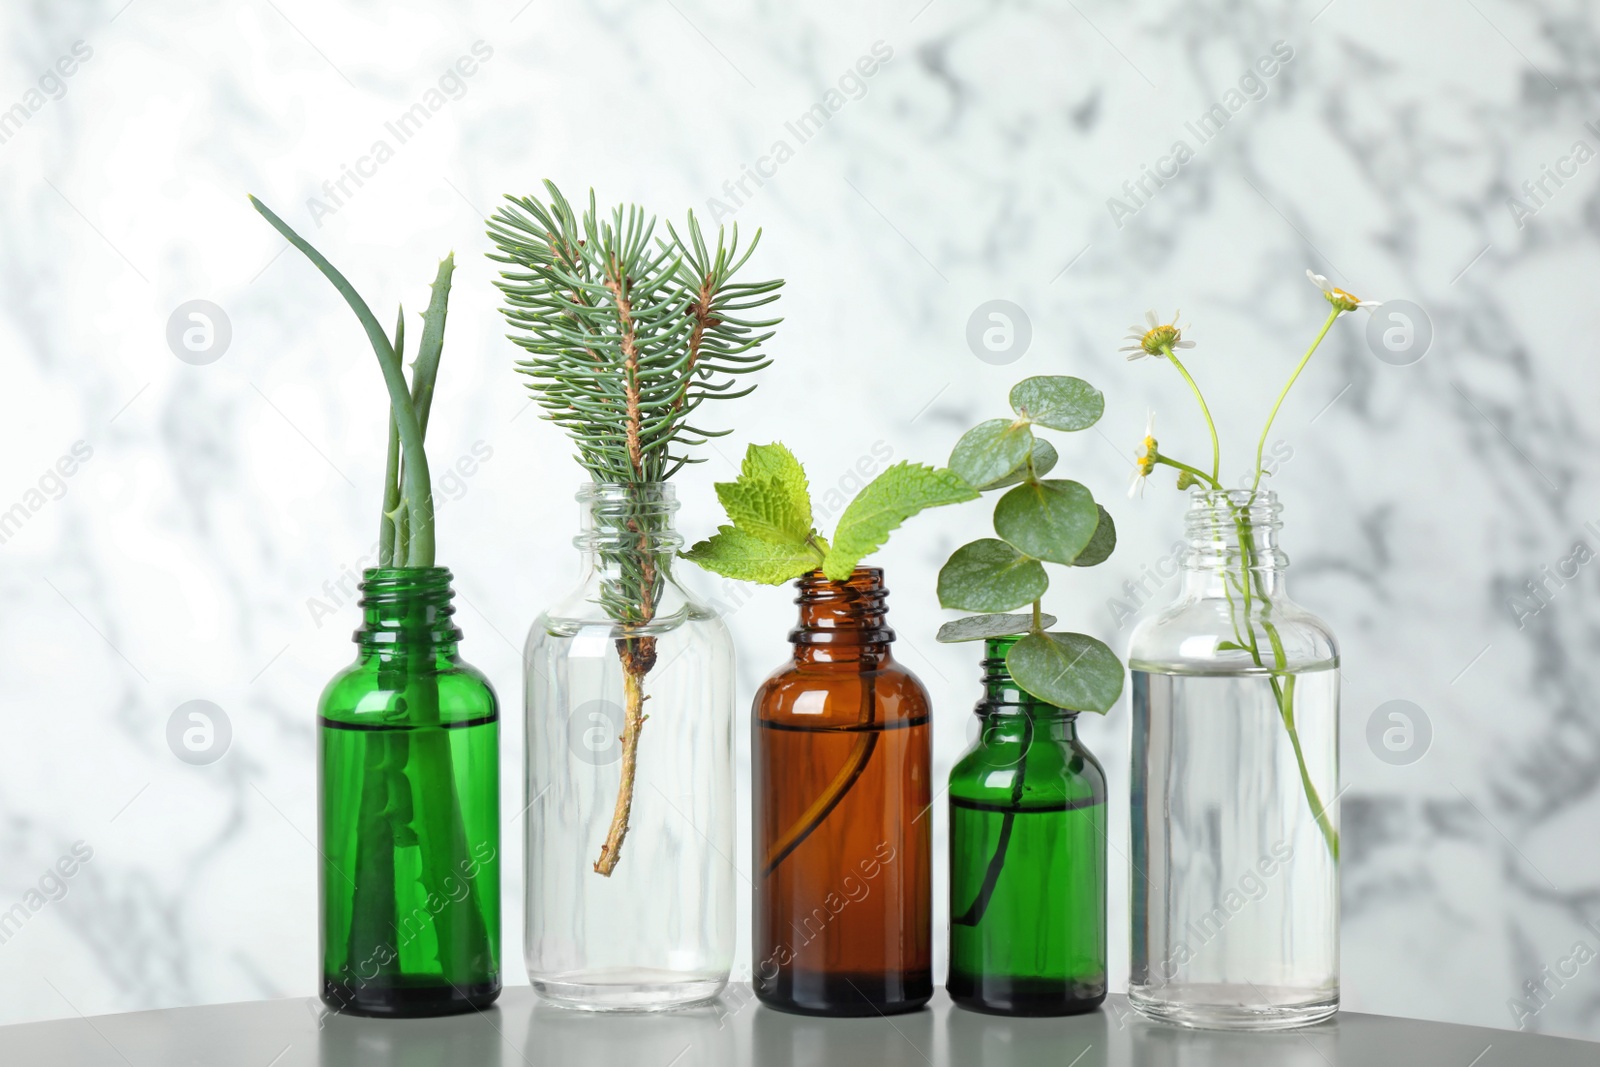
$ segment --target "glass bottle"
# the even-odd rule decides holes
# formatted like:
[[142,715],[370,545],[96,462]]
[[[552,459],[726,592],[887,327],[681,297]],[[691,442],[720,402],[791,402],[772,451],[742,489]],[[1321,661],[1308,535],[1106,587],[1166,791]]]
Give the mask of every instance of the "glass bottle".
[[958,1005],[990,1014],[1032,1016],[1079,1014],[1097,1008],[1106,997],[1106,780],[1101,766],[1077,738],[1077,713],[1037,701],[1015,684],[1006,668],[1005,655],[1017,637],[988,639],[983,663],[985,694],[974,710],[981,723],[980,736],[952,769],[949,780],[951,925],[948,993]]
[[357,660],[327,684],[319,706],[319,821],[322,1000],[337,1011],[358,1015],[406,1017],[448,1014],[487,1007],[500,993],[498,701],[486,677],[460,659],[448,568],[369,568],[361,584],[364,624],[355,634]]
[[790,633],[794,659],[767,678],[754,698],[752,752],[754,807],[754,988],[761,1001],[784,1012],[836,1016],[892,1014],[921,1008],[931,997],[931,753],[929,699],[919,680],[891,657],[882,570],[858,567],[849,579],[834,583],[817,571],[798,579],[799,625]]
[[[526,962],[533,989],[555,1004],[587,1010],[664,1010],[710,1000],[722,991],[731,970],[735,939],[734,796],[732,750],[733,655],[730,636],[721,619],[675,583],[671,568],[683,539],[672,526],[678,503],[670,483],[631,486],[586,484],[578,493],[583,528],[574,543],[583,553],[583,577],[576,590],[533,623],[525,649],[526,716]],[[637,723],[629,751],[630,708]]]
[[1277,543],[1281,507],[1271,491],[1197,491],[1191,495],[1182,588],[1174,604],[1139,626],[1131,638],[1132,704],[1132,945],[1129,1003],[1149,1016],[1195,1027],[1267,1029],[1305,1025],[1333,1014],[1339,1003],[1338,879],[1339,661],[1336,641],[1325,624],[1288,599],[1283,574],[1288,562]]

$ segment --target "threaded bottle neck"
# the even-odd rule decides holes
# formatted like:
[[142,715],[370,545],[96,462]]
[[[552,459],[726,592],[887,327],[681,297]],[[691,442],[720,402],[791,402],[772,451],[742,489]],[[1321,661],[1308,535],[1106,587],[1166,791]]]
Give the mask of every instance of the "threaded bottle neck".
[[438,650],[452,650],[463,634],[453,622],[454,608],[451,570],[441,567],[415,568],[391,568],[367,568],[359,585],[363,624],[353,635],[355,641],[364,648],[380,649],[400,645],[429,647]]
[[576,496],[581,508],[581,530],[573,542],[581,550],[612,555],[624,553],[671,556],[684,544],[684,538],[673,528],[674,516],[679,507],[674,487],[667,481],[631,484],[589,483],[582,486]]
[[1185,565],[1191,571],[1226,569],[1237,571],[1241,565],[1254,570],[1277,571],[1287,567],[1289,561],[1278,545],[1282,506],[1273,492],[1266,490],[1197,490],[1190,495],[1190,508],[1185,517],[1185,531],[1188,548]]
[[799,621],[788,637],[796,647],[796,660],[838,660],[888,656],[888,644],[896,637],[887,624],[886,590],[881,568],[856,568],[848,579],[836,581],[826,578],[819,569],[797,579]]

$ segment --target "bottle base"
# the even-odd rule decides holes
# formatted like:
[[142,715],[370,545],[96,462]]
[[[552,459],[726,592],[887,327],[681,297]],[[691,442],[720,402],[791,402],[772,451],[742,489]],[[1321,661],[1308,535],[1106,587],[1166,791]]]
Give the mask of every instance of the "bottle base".
[[990,1015],[1021,1017],[1049,1017],[1083,1014],[1099,1009],[1106,997],[1106,984],[1103,977],[1097,982],[995,976],[973,977],[952,969],[947,980],[946,988],[954,1004],[964,1009]]
[[596,1012],[656,1012],[677,1010],[704,1004],[716,998],[727,985],[728,974],[694,974],[646,968],[621,968],[529,977],[534,992],[551,1003],[567,1009]]
[[1309,995],[1305,989],[1226,984],[1187,984],[1179,987],[1165,986],[1153,990],[1130,986],[1128,1000],[1131,1006],[1148,1018],[1194,1029],[1235,1030],[1255,1031],[1287,1029],[1311,1025],[1333,1016],[1339,1008],[1339,992],[1320,991]]
[[455,986],[435,980],[393,980],[383,983],[371,981],[358,984],[347,983],[324,976],[320,998],[335,1014],[379,1018],[418,1018],[451,1015],[481,1010],[490,1006],[500,995],[501,985],[498,980],[464,986]]
[[790,1014],[821,1017],[872,1017],[913,1012],[922,1009],[931,1000],[933,987],[930,970],[883,975],[838,974],[784,970],[772,980],[759,979],[754,983],[756,996],[767,1007]]

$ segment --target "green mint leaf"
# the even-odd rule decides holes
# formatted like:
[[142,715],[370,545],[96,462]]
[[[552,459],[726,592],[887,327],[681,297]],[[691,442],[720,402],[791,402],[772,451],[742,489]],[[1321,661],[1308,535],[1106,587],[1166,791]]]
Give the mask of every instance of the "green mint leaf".
[[1045,480],[1026,483],[1008,491],[996,505],[993,522],[997,533],[1022,553],[1037,559],[1070,565],[1090,543],[1099,521],[1098,508],[1087,488],[1071,480]]
[[1099,420],[1104,410],[1104,398],[1101,391],[1081,379],[1068,376],[1039,376],[1025,379],[1012,388],[1009,399],[1015,412],[1041,426],[1062,431],[1079,431],[1089,427]]
[[783,444],[776,443],[768,445],[751,445],[747,450],[738,480],[714,485],[717,495],[735,528],[755,537],[781,544],[803,544],[813,532],[812,508],[806,476],[799,462]]
[[1104,713],[1114,705],[1122,692],[1124,676],[1123,665],[1105,644],[1090,636],[1074,633],[1029,633],[1021,639],[1007,653],[1007,668],[1018,685],[1037,699],[1066,710]]
[[956,550],[940,570],[937,591],[941,606],[959,610],[990,612],[1005,612],[1032,603],[1040,598],[1048,588],[1049,580],[1041,563],[1020,553],[1011,545],[1002,540],[987,538],[969,543]]
[[[1049,441],[1035,437],[1030,451],[1034,476],[1041,477],[1054,468],[1059,458],[1057,451]],[[1025,455],[1022,461],[1011,471],[1003,477],[975,487],[981,492],[1002,488],[1019,483],[1028,475],[1030,457]]]
[[1033,435],[1027,424],[1005,419],[994,419],[980,424],[963,435],[951,454],[950,469],[972,486],[982,486],[1004,479],[1025,463],[1033,443]]
[[[943,624],[936,635],[936,641],[943,643],[956,643],[1025,634],[1031,630],[1033,619],[1031,615],[1011,614],[987,614],[966,617]],[[1041,626],[1052,626],[1056,621],[1055,617],[1043,613],[1040,619]]]
[[712,572],[734,579],[772,585],[780,585],[815,569],[821,560],[821,553],[809,544],[777,544],[731,526],[723,525],[710,539],[698,542],[681,556]]
[[1096,504],[1098,512],[1098,523],[1088,544],[1072,562],[1073,566],[1086,567],[1100,565],[1111,555],[1116,545],[1116,531],[1112,518],[1103,506]]
[[822,568],[829,580],[840,581],[847,579],[861,559],[881,547],[893,530],[923,509],[976,499],[979,493],[953,471],[902,461],[888,468],[864,488],[844,511]]

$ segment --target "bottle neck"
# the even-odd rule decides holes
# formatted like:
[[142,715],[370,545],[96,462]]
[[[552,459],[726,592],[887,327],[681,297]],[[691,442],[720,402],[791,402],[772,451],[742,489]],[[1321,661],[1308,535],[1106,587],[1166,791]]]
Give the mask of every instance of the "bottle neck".
[[671,561],[685,540],[674,528],[674,516],[679,507],[674,487],[665,482],[631,484],[591,483],[582,487],[577,495],[580,506],[581,531],[573,543],[588,556],[590,564],[604,575],[620,576],[642,565],[663,574],[670,571]]
[[818,570],[797,579],[799,621],[788,637],[795,647],[795,663],[860,663],[864,670],[890,659],[889,645],[896,637],[886,623],[888,590],[884,587],[882,569],[862,567],[855,570],[848,579],[840,581],[829,580]]
[[446,567],[423,568],[373,568],[365,571],[360,586],[363,624],[352,636],[363,652],[455,655],[462,633],[454,624],[452,574]]
[[1075,740],[1077,713],[1038,700],[1019,687],[1006,668],[1006,654],[1019,638],[1011,636],[985,640],[985,657],[981,662],[984,695],[973,711],[984,722],[985,738],[992,741],[1044,736],[1065,740]]
[[1270,598],[1285,595],[1284,572],[1290,562],[1277,543],[1282,507],[1273,491],[1224,490],[1192,492],[1190,509],[1186,515],[1185,595],[1194,598],[1242,598],[1244,585],[1252,598]]
[[616,608],[631,622],[649,622],[656,614],[666,578],[672,571],[672,561],[684,543],[671,521],[678,509],[677,491],[668,482],[641,482],[634,485],[590,483],[577,492],[582,525],[573,541],[582,551],[588,572],[613,590],[604,600],[617,599]]

